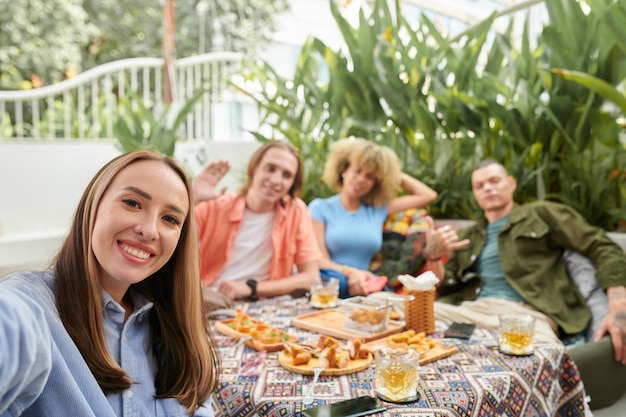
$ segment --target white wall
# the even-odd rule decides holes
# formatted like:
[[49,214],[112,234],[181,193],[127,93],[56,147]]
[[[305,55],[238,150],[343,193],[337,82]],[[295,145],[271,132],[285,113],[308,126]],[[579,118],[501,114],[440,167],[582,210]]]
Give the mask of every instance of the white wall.
[[[58,248],[69,227],[75,207],[86,186],[98,169],[111,159],[121,153],[112,142],[37,142],[33,143],[0,143],[0,276],[17,269],[45,267]],[[214,142],[207,144],[182,142],[177,145],[176,156],[195,174],[208,161],[222,159],[230,160],[232,168],[222,183],[230,190],[236,189],[243,176],[248,159],[260,144],[249,142]]]

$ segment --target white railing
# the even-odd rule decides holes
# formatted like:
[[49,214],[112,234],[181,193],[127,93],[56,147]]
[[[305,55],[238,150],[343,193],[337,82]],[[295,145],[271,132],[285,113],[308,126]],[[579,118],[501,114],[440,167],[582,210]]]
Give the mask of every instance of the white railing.
[[[78,138],[83,139],[113,139],[113,126],[120,110],[117,106],[119,100],[130,95],[130,90],[148,106],[163,102],[163,58],[132,58],[109,63],[93,68],[57,84],[30,90],[0,91],[0,140],[13,139],[39,139],[46,140]],[[181,129],[181,135],[188,139],[210,139],[212,131],[212,107],[221,101],[230,88],[226,80],[241,68],[242,54],[231,52],[215,52],[187,58],[179,59],[175,64],[174,99],[183,102],[203,85],[208,91],[194,108]]]

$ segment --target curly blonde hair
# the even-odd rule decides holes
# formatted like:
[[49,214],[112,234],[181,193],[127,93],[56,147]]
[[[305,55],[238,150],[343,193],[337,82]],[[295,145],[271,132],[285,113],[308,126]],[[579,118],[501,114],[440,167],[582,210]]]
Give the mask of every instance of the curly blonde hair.
[[382,207],[397,195],[400,184],[401,166],[399,159],[393,150],[385,146],[378,145],[371,141],[360,138],[348,138],[340,140],[333,144],[325,164],[324,173],[322,179],[333,191],[338,192],[343,188],[342,174],[353,164],[375,170],[376,181],[371,191],[362,198],[362,203],[376,207]]

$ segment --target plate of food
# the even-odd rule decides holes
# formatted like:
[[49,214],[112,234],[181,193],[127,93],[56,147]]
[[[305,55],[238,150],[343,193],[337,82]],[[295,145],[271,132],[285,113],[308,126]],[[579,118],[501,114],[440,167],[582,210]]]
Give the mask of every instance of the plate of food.
[[332,337],[322,335],[317,344],[313,345],[298,343],[285,343],[285,349],[280,352],[278,358],[280,365],[287,370],[304,375],[313,375],[316,367],[324,368],[320,375],[344,375],[360,371],[369,367],[373,359],[373,354],[363,341],[359,339],[341,342]]
[[221,333],[237,339],[247,336],[251,338],[244,343],[258,351],[262,351],[273,352],[283,350],[285,343],[296,343],[300,340],[295,336],[289,334],[285,331],[269,325],[259,320],[252,318],[246,314],[241,309],[237,309],[235,317],[231,319],[227,319],[216,322],[216,330]]

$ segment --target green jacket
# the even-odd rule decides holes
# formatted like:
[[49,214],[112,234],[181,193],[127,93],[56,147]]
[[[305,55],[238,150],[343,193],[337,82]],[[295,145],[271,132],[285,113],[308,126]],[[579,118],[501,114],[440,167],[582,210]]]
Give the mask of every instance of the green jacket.
[[[528,303],[554,320],[566,334],[574,334],[583,331],[590,321],[591,314],[583,296],[568,276],[562,259],[564,250],[570,248],[590,258],[595,264],[598,283],[605,291],[609,286],[626,286],[626,257],[622,249],[609,238],[603,230],[590,225],[574,210],[565,205],[543,201],[522,205],[515,205],[506,224],[502,229],[498,237],[499,256],[504,276],[510,284]],[[486,218],[459,232],[459,239],[471,239],[468,247],[455,251],[445,265],[445,278],[439,287],[440,301],[457,304],[462,301],[476,299],[483,283],[472,268],[486,242]]]

